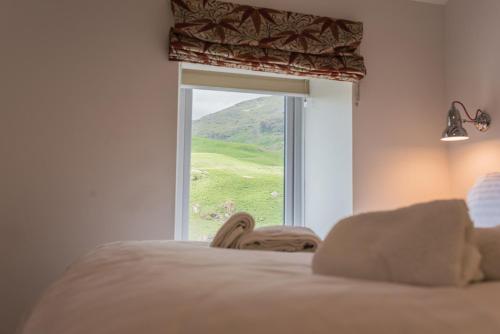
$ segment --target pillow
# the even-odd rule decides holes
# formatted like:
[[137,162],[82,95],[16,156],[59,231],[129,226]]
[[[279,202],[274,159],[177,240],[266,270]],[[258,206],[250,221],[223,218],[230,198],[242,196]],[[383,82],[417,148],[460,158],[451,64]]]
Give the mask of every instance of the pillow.
[[483,272],[486,280],[500,280],[500,227],[495,227],[491,228],[475,228],[475,238],[481,254],[481,269]]
[[391,211],[367,213],[355,216],[342,220],[333,228],[320,246],[313,259],[313,272],[319,274],[389,282],[431,286],[462,286],[474,280],[481,279],[479,251],[473,241],[473,228],[465,202],[461,200],[450,200],[419,204]]

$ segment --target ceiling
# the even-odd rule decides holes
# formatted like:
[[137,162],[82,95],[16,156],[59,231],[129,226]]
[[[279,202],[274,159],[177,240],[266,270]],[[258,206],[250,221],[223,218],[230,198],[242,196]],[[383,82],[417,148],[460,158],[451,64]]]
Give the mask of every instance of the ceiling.
[[422,2],[436,4],[440,5],[444,5],[449,1],[447,0],[415,0],[413,1]]

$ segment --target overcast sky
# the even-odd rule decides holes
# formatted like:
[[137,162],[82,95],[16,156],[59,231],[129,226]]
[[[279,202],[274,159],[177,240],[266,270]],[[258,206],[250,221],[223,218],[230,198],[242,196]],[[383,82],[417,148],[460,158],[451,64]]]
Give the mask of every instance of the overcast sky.
[[193,120],[196,120],[204,116],[221,110],[227,108],[240,102],[257,98],[262,97],[267,95],[232,92],[193,89]]

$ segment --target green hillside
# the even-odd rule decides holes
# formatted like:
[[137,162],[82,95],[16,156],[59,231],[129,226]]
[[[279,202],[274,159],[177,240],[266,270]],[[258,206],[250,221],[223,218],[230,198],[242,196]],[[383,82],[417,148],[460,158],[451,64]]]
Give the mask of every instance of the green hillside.
[[197,240],[202,240],[204,236],[213,236],[225,220],[233,213],[243,211],[251,213],[259,226],[283,224],[283,198],[284,186],[283,155],[279,152],[271,152],[265,151],[255,145],[247,144],[239,144],[193,137],[191,169],[190,220],[190,239]]
[[220,111],[203,117],[193,122],[193,136],[223,141],[251,144],[255,144],[269,150],[279,150],[283,148],[284,125],[284,98],[281,96],[267,96],[242,102]]
[[212,237],[229,216],[235,212],[244,211],[251,213],[254,217],[258,226],[283,224],[284,178],[284,97],[269,96],[242,102],[220,111],[203,117],[193,123],[191,167],[190,214],[189,239],[202,240]]
[[256,145],[231,142],[224,142],[224,141],[208,139],[199,137],[192,137],[192,153],[213,153],[230,157],[244,161],[251,162],[262,165],[277,166],[283,165],[283,161],[284,157],[282,151],[268,151]]

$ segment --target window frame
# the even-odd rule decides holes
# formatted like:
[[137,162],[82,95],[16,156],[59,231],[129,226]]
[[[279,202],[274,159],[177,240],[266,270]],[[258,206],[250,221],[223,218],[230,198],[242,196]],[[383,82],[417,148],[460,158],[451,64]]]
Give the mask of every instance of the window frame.
[[[288,95],[265,91],[251,92],[256,93],[284,96],[285,102],[285,124],[284,188],[284,225],[291,226],[304,226],[304,115],[304,109],[305,97]],[[180,86],[179,93],[177,147],[175,226],[175,240],[189,240],[189,233],[191,165],[192,119],[193,97],[193,89],[198,89],[222,91],[249,92],[244,90],[230,89],[223,89],[198,86]]]

